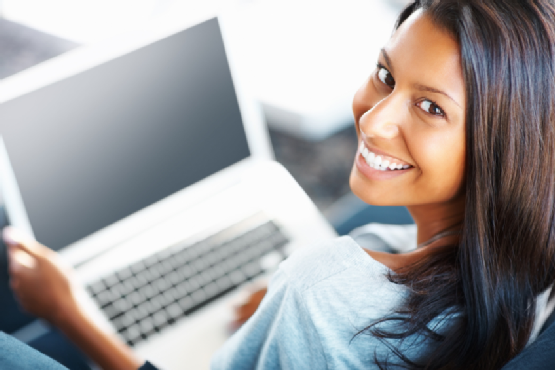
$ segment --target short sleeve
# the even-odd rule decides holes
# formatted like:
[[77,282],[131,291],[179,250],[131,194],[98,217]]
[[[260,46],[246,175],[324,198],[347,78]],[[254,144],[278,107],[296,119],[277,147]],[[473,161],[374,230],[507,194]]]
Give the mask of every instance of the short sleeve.
[[214,357],[212,363],[212,370],[235,369],[263,369],[267,370],[280,369],[323,369],[327,367],[319,339],[302,300],[302,296],[288,281],[288,276],[281,267],[273,277],[269,286],[268,292],[256,313],[234,334]]

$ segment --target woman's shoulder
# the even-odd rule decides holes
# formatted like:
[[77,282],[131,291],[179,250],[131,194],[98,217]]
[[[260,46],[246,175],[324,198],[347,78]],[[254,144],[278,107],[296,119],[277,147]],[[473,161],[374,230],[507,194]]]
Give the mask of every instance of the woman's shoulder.
[[399,286],[391,282],[386,276],[392,271],[383,264],[374,259],[358,244],[349,236],[344,236],[307,246],[296,251],[280,265],[280,271],[287,281],[288,286],[302,292],[306,292],[320,289],[349,291],[353,289],[359,292],[369,290],[386,294],[393,293],[397,294],[401,290]]
[[346,361],[351,364],[350,368],[359,368],[364,364],[370,364],[375,351],[387,351],[374,337],[366,335],[356,335],[375,321],[392,314],[406,296],[406,288],[389,280],[388,275],[391,270],[371,257],[350,236],[345,236],[303,248],[294,253],[281,265],[268,292],[282,292],[280,303],[284,307],[295,307],[290,311],[307,319],[302,327],[312,332],[318,340],[329,364],[342,364]]

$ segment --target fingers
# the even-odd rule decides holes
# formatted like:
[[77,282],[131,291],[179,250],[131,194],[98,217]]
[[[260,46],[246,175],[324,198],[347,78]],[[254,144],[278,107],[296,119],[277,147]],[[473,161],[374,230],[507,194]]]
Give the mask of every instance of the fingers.
[[12,247],[10,247],[9,257],[10,259],[10,264],[18,271],[24,268],[30,269],[35,268],[36,264],[36,259],[25,251]]
[[38,252],[36,246],[37,243],[31,238],[12,227],[5,227],[2,233],[3,238],[8,247],[8,252],[10,280],[10,284],[14,290],[17,290],[21,279],[27,276],[36,268]]
[[255,313],[259,306],[266,293],[266,288],[262,288],[253,292],[245,302],[239,306],[235,307],[235,317],[234,319],[235,323],[240,325],[247,321],[251,316]]

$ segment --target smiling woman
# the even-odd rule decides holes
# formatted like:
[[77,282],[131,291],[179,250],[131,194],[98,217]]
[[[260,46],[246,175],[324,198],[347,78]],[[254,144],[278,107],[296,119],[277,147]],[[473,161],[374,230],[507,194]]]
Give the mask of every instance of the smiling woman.
[[[368,251],[370,255],[391,268],[390,280],[408,287],[410,293],[404,304],[396,310],[398,315],[381,319],[366,329],[382,341],[407,337],[417,332],[428,333],[440,343],[424,363],[415,363],[396,348],[392,351],[411,368],[498,369],[534,339],[540,325],[544,301],[555,279],[554,203],[555,174],[553,169],[555,153],[554,118],[555,95],[553,58],[555,39],[553,3],[546,1],[441,1],[421,0],[411,5],[401,14],[396,32],[381,53],[376,70],[355,95],[353,107],[360,143],[351,177],[351,187],[360,198],[372,204],[406,205],[418,226],[417,238],[422,248],[403,256],[394,256]],[[454,316],[449,331],[440,333],[431,326],[436,318]],[[395,329],[384,330],[377,325],[389,321],[398,323]]]
[[[359,141],[350,180],[351,188],[362,200],[374,205],[406,205],[418,228],[376,226],[371,245],[363,247],[348,236],[297,251],[280,265],[258,310],[228,341],[213,359],[212,369],[325,369],[400,368],[417,369],[498,369],[534,341],[551,304],[546,304],[555,280],[555,7],[551,0],[416,0],[401,13],[395,32],[381,52],[376,67],[354,97],[353,109]],[[124,344],[95,328],[77,305],[68,273],[58,262],[55,254],[36,242],[18,236],[8,229],[4,238],[10,245],[12,286],[25,308],[62,327],[72,338],[110,368],[133,369],[141,364]],[[385,245],[402,250],[416,249],[400,255],[376,251]],[[23,255],[31,256],[32,263],[24,263]]]

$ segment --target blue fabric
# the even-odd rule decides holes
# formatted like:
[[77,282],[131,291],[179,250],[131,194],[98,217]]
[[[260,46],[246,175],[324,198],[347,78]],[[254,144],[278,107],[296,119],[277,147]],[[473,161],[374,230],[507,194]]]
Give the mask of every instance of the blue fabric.
[[151,363],[147,361],[144,365],[139,368],[139,370],[157,370],[157,368],[151,364]]
[[63,365],[72,370],[91,370],[90,362],[80,349],[73,344],[68,338],[55,328],[51,328],[51,330],[29,342],[25,342],[26,344]]
[[5,333],[0,332],[0,369],[21,370],[34,370],[38,369],[45,370],[66,370],[68,369],[55,361]]
[[[2,332],[0,332],[0,369],[21,370],[67,370],[67,368],[47,356],[23,343],[9,335]],[[141,370],[158,370],[151,363],[147,362],[138,369]]]
[[[342,237],[324,244],[299,250],[281,264],[279,269],[272,279],[266,296],[255,314],[223,347],[213,358],[212,370],[229,369],[369,369],[376,368],[375,356],[381,360],[395,360],[388,346],[371,335],[358,333],[376,320],[392,314],[407,294],[406,287],[389,282],[386,276],[390,269],[373,259],[350,237]],[[413,360],[418,360],[431,344],[421,337],[412,337],[402,342],[389,342]]]
[[502,368],[502,370],[518,370],[522,369],[531,370],[536,370],[551,369],[555,368],[555,351],[554,347],[555,343],[555,324],[551,323],[547,329],[542,333],[538,337],[535,341],[526,348],[518,355]]

